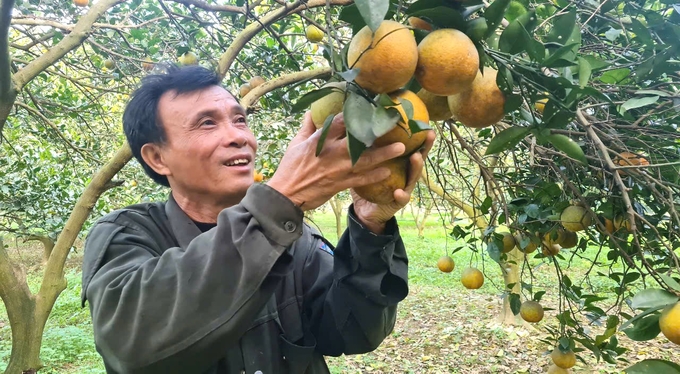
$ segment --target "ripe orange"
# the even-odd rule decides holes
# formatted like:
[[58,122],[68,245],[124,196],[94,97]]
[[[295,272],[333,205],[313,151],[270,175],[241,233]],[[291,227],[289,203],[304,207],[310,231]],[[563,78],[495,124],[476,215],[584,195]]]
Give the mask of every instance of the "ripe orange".
[[441,272],[449,273],[454,270],[455,266],[455,264],[452,258],[447,255],[440,257],[437,262],[437,266]]
[[76,6],[83,7],[87,6],[89,4],[89,0],[74,0],[74,3]]
[[265,176],[261,173],[257,171],[254,171],[254,182],[258,183],[263,181],[264,177]]
[[429,116],[430,121],[443,121],[449,119],[453,116],[448,105],[448,100],[447,96],[436,95],[424,89],[418,91],[417,95],[423,102],[426,106]]
[[347,61],[351,68],[356,68],[360,71],[355,80],[358,85],[374,93],[389,93],[401,88],[407,84],[414,75],[418,61],[418,47],[414,36],[406,26],[396,21],[384,20],[374,34],[367,25],[354,35],[348,46]]
[[477,289],[481,288],[484,282],[484,277],[481,271],[475,268],[469,267],[462,272],[461,279],[462,284],[468,289]]
[[509,233],[504,233],[503,236],[503,246],[502,251],[503,253],[507,253],[513,250],[517,244],[513,235]]
[[239,96],[242,97],[246,96],[252,89],[252,88],[249,83],[245,83],[239,87]]
[[542,251],[543,255],[548,257],[557,255],[560,251],[560,247],[557,245],[551,244],[553,245],[547,245],[544,243],[542,247]]
[[[403,142],[406,148],[404,155],[409,155],[423,144],[427,136],[427,132],[433,130],[421,131],[413,134],[410,129],[406,113],[403,109],[402,103],[395,107],[400,113],[402,118],[398,123],[396,127],[386,134],[375,140],[373,144],[377,147],[388,145],[397,142]],[[422,121],[428,124],[429,118],[427,108],[423,102],[416,94],[411,91],[404,89],[393,92],[389,95],[393,102],[398,102],[402,99],[408,100],[411,104],[413,108],[413,119]]]
[[[643,157],[630,152],[624,152],[620,153],[621,158],[618,156],[612,161],[619,166],[646,166],[650,164],[647,159]],[[617,170],[622,176],[627,174],[624,168],[621,170]]]
[[630,231],[632,227],[628,217],[628,213],[623,213],[625,214],[620,214],[615,217],[614,222],[614,229],[618,231],[622,228],[624,228],[628,231]]
[[467,127],[476,128],[482,128],[490,126],[498,122],[503,119],[504,115],[505,96],[496,84],[497,70],[485,66],[483,75],[478,71],[470,89],[461,93],[448,96],[448,101],[450,109],[455,119]]
[[528,322],[536,323],[542,320],[544,316],[544,310],[542,306],[537,302],[532,300],[528,300],[521,304],[520,310],[520,314],[523,319]]
[[564,353],[559,347],[555,347],[551,354],[551,358],[554,364],[559,367],[564,369],[568,369],[572,367],[576,364],[576,357],[573,351],[570,349]]
[[521,242],[524,238],[524,234],[518,234],[515,236],[515,240],[517,244],[517,247],[523,252],[527,254],[533,253],[537,248],[537,244],[532,241],[528,241],[530,242],[526,245],[526,249],[521,247]]
[[255,76],[250,79],[248,83],[252,87],[250,88],[254,88],[260,85],[265,83],[265,81],[263,77],[259,76]]
[[659,324],[661,331],[666,338],[670,341],[680,346],[680,302],[676,302],[676,303],[668,306],[663,309],[661,316],[659,320]]
[[417,81],[422,87],[436,95],[454,95],[470,89],[479,71],[479,54],[472,40],[464,33],[455,29],[438,29],[428,34],[418,45],[418,60],[415,75]]

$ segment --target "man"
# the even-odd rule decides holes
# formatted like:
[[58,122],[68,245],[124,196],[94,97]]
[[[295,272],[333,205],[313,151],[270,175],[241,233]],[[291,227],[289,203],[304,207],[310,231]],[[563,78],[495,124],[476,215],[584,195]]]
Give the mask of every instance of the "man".
[[422,151],[411,156],[413,172],[406,189],[395,192],[395,203],[379,206],[353,195],[353,203],[348,212],[348,227],[335,248],[303,221],[303,211],[318,207],[340,191],[387,178],[389,172],[376,165],[402,154],[405,147],[400,143],[366,151],[355,166],[351,167],[342,115],[334,120],[320,156],[314,155],[320,135],[307,112],[301,130],[291,142],[273,178],[266,184],[253,183],[253,166],[258,144],[247,124],[245,111],[231,94],[219,85],[220,77],[203,68],[195,66],[182,68],[170,67],[167,74],[147,76],[127,106],[123,118],[124,131],[136,159],[153,180],[172,189],[166,202],[136,204],[100,217],[87,236],[83,265],[82,302],[89,301],[96,346],[109,373],[283,373],[329,373],[323,357],[373,351],[394,328],[397,304],[407,296],[407,257],[394,215],[408,201],[434,137],[431,133]]

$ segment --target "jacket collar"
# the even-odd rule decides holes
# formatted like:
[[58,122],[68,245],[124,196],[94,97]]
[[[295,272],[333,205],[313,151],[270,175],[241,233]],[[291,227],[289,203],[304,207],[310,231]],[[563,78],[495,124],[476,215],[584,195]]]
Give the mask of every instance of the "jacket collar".
[[196,237],[201,234],[200,230],[183,210],[178,205],[173,196],[171,191],[169,194],[168,199],[165,205],[165,210],[172,230],[180,247],[186,249],[191,241]]

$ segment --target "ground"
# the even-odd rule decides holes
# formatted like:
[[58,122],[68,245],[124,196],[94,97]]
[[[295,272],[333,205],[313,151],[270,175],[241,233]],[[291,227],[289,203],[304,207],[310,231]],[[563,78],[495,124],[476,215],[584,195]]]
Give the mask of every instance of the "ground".
[[[545,373],[550,363],[548,353],[553,348],[539,339],[549,337],[545,326],[556,326],[555,310],[548,310],[543,321],[533,326],[502,326],[495,321],[502,307],[501,293],[502,283],[499,268],[481,251],[476,253],[468,249],[453,254],[456,266],[452,273],[442,273],[436,267],[436,260],[456,246],[456,242],[448,236],[436,213],[431,216],[423,238],[417,238],[417,230],[410,213],[399,219],[410,262],[409,275],[410,293],[404,302],[400,304],[398,318],[394,331],[377,350],[369,354],[327,358],[331,373]],[[80,276],[79,267],[82,251],[80,246],[69,258],[67,268],[68,287],[60,296],[46,327],[42,355],[45,368],[39,373],[61,373],[70,374],[105,373],[101,361],[94,348],[88,309],[80,307]],[[680,349],[660,336],[650,342],[633,342],[620,332],[617,337],[622,345],[631,349],[626,359],[635,362],[646,358],[679,359]],[[6,241],[13,258],[28,267],[29,284],[32,290],[38,290],[40,279],[40,249],[34,245],[28,246],[20,242]],[[543,303],[547,307],[557,308],[555,269],[546,262],[534,259],[531,263],[535,290],[546,290]],[[588,350],[578,354],[585,362],[578,361],[572,373],[618,373],[630,364],[623,362],[614,365],[596,361]],[[487,278],[482,288],[474,291],[465,289],[459,281],[461,271],[468,265],[476,266],[483,270]],[[10,351],[10,331],[3,306],[0,302],[0,370],[4,370]],[[335,240],[334,217],[329,211],[312,215],[313,221],[331,241]],[[580,282],[589,266],[588,262],[576,258],[570,263],[559,260],[574,283]],[[614,284],[593,279],[591,292],[601,295]],[[592,330],[601,331],[601,326],[587,326]]]

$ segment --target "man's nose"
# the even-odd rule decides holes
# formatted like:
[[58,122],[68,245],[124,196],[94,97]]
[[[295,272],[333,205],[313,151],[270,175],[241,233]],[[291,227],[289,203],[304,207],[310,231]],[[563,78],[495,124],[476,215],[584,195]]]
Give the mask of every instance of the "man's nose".
[[240,148],[246,146],[247,142],[247,139],[243,131],[234,126],[230,123],[225,123],[221,128],[220,135],[222,143],[226,147],[236,147]]

